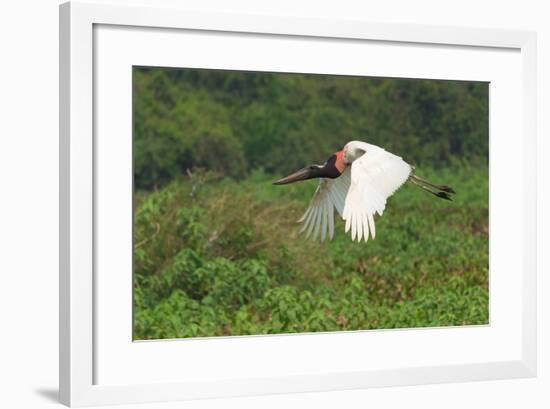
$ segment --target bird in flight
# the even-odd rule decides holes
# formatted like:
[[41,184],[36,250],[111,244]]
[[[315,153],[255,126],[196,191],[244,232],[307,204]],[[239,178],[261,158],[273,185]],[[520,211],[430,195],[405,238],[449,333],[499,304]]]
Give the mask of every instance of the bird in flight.
[[374,239],[376,234],[374,218],[374,214],[382,215],[388,198],[408,180],[412,183],[439,198],[449,200],[455,191],[447,185],[436,185],[419,177],[414,174],[414,167],[405,162],[402,158],[374,145],[359,141],[351,141],[329,158],[324,165],[310,165],[274,182],[277,186],[320,177],[320,182],[306,211],[298,221],[303,223],[301,231],[306,233],[306,237],[319,238],[323,241],[328,237],[332,240],[334,233],[334,208],[345,222],[345,233],[351,231],[352,241],[368,241],[369,235]]

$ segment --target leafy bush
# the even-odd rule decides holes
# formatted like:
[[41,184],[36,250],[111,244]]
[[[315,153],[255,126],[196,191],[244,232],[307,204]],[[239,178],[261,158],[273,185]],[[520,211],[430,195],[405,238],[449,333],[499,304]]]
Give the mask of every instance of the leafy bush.
[[271,176],[256,171],[248,179],[238,182],[208,174],[197,184],[198,175],[176,181],[157,192],[136,194],[134,273],[135,338],[140,339],[227,335],[264,334],[347,330],[484,324],[488,322],[488,246],[487,169],[458,165],[445,170],[423,169],[425,176],[448,183],[458,189],[455,202],[438,200],[413,186],[406,185],[390,198],[384,216],[377,219],[377,238],[366,243],[352,243],[343,230],[343,223],[338,221],[334,240],[328,244],[306,241],[298,232],[296,221],[304,210],[316,185],[315,181],[280,188],[270,185]]

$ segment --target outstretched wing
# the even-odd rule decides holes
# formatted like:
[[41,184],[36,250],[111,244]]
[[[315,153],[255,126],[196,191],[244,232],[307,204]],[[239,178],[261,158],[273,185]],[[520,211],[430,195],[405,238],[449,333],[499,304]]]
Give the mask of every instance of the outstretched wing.
[[369,234],[374,238],[375,232],[374,213],[382,215],[385,208],[387,198],[393,194],[408,178],[413,168],[399,157],[379,147],[364,143],[366,153],[354,161],[351,166],[351,183],[345,201],[342,218],[346,221],[345,229],[346,233],[351,229],[352,240],[368,240]]
[[334,234],[334,207],[342,217],[344,209],[346,197],[349,189],[351,178],[349,169],[345,169],[341,176],[335,179],[321,178],[318,186],[311,200],[308,208],[304,214],[298,221],[304,223],[301,232],[306,232],[306,238],[311,236],[314,240],[320,235],[322,241],[326,240],[327,232],[330,239],[332,239]]

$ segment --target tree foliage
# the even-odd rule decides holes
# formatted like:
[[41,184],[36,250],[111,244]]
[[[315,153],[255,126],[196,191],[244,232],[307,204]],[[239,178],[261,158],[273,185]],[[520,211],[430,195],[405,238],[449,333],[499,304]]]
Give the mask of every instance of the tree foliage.
[[188,169],[203,167],[241,180],[258,167],[271,174],[287,173],[311,163],[322,163],[335,151],[351,140],[362,140],[379,145],[402,156],[415,165],[445,166],[458,157],[485,164],[488,154],[488,87],[487,83],[406,79],[386,79],[346,76],[241,72],[189,69],[134,68],[134,142],[135,184],[138,189],[149,189],[164,185]]

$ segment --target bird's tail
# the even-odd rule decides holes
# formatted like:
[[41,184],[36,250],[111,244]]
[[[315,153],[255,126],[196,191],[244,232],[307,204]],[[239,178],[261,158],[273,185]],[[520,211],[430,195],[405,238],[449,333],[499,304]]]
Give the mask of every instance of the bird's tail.
[[419,177],[412,173],[410,174],[409,179],[412,183],[416,185],[422,189],[442,199],[449,200],[453,200],[451,195],[456,193],[450,186],[444,185],[437,185],[427,181]]

